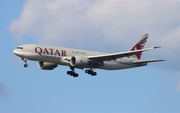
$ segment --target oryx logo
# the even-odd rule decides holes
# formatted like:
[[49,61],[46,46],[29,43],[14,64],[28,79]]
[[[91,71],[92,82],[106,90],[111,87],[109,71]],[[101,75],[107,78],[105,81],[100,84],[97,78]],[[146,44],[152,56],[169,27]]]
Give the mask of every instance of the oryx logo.
[[[145,38],[144,38],[137,43],[136,44],[131,50],[131,51],[135,50],[139,50],[144,48],[146,42],[148,37],[147,37]],[[140,59],[141,58],[142,52],[140,52],[136,53],[137,60],[138,59]]]

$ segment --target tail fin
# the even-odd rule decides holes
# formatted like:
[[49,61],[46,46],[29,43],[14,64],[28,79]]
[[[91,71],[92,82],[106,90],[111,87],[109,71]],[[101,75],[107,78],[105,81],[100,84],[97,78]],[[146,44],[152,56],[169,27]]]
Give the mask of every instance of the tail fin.
[[[142,35],[142,36],[134,45],[130,50],[131,51],[143,49],[145,45],[148,38],[148,34],[146,34]],[[139,60],[141,58],[142,54],[142,52],[139,52],[131,56],[134,58]]]

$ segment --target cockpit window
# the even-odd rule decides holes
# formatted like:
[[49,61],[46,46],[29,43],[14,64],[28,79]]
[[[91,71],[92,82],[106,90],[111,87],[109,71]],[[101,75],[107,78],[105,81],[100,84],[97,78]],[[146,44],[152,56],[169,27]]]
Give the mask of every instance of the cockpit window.
[[17,49],[23,49],[23,47],[17,47]]

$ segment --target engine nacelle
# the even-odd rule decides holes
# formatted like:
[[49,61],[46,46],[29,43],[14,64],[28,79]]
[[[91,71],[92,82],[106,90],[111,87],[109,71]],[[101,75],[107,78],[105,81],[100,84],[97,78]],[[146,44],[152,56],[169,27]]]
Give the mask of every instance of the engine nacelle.
[[44,70],[52,70],[57,67],[57,64],[48,62],[39,62],[38,67]]
[[89,63],[89,59],[85,57],[78,56],[75,56],[71,57],[70,61],[70,65],[74,67],[78,67],[81,68],[82,66],[82,68],[87,66]]

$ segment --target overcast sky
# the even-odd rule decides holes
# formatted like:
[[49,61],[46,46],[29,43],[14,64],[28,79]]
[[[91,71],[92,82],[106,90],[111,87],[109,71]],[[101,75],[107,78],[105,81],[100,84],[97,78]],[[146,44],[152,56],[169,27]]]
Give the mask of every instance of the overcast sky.
[[[3,54],[1,59],[2,69],[0,76],[0,112],[5,113],[37,113],[41,112],[46,113],[53,112],[55,113],[64,112],[68,113],[73,112],[77,113],[82,112],[91,112],[138,113],[179,113],[180,109],[180,70],[179,65],[180,57],[180,16],[179,12],[180,8],[180,0],[89,0],[20,0],[16,1],[10,0],[4,0],[0,5],[1,24],[0,28],[1,32],[1,50]],[[88,76],[81,70],[77,70],[80,76],[75,79],[66,75],[66,71],[68,71],[69,67],[60,66],[52,71],[46,71],[39,69],[36,62],[28,62],[30,66],[26,69],[23,68],[23,61],[12,53],[13,49],[18,45],[30,43],[44,44],[96,51],[108,52],[108,53],[125,51],[129,49],[139,37],[145,33],[149,33],[149,38],[146,47],[159,46],[163,47],[152,51],[144,52],[143,59],[164,59],[168,61],[157,63],[153,63],[145,67],[133,69],[113,71],[96,70],[99,76],[95,77]]]

